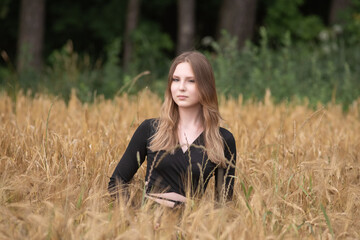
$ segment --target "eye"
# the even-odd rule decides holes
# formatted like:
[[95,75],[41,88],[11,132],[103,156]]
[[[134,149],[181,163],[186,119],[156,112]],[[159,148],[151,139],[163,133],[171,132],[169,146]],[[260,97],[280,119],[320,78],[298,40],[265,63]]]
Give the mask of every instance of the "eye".
[[190,81],[188,82],[195,83],[195,80],[193,79],[191,79],[187,81]]
[[180,80],[177,78],[172,78],[172,81],[177,82]]

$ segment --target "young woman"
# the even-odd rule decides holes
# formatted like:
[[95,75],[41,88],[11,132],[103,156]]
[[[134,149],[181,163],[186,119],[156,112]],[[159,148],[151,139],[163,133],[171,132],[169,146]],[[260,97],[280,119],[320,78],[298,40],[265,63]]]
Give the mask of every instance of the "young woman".
[[149,119],[142,122],[135,132],[124,154],[118,164],[110,179],[109,186],[110,193],[115,196],[119,185],[128,183],[132,178],[142,163],[147,159],[146,180],[146,189],[147,197],[161,204],[172,207],[186,202],[187,197],[199,196],[204,192],[211,176],[215,175],[216,199],[232,199],[235,171],[236,149],[234,137],[229,131],[219,126],[221,118],[219,112],[213,71],[205,56],[196,51],[190,51],[182,54],[175,58],[169,70],[168,83],[164,101],[159,119]]

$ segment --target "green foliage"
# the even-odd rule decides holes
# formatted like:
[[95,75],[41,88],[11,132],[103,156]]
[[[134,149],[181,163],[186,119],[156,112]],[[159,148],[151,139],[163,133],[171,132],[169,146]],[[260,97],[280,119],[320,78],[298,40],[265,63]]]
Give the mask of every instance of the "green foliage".
[[348,45],[356,45],[360,44],[360,0],[352,0],[351,2],[351,6],[347,9],[346,9],[342,12],[339,13],[339,17],[340,21],[338,25],[333,26],[333,28],[337,29],[338,34],[344,35],[344,39]]
[[244,86],[244,83],[239,81],[237,77],[241,74],[238,69],[242,69],[242,62],[238,60],[240,60],[240,53],[237,49],[237,38],[232,38],[230,34],[225,31],[222,31],[222,39],[217,43],[211,39],[207,39],[208,43],[213,49],[217,53],[213,56],[212,52],[206,53],[207,57],[213,62],[213,68],[216,80],[217,87],[223,95],[233,94],[233,90],[234,86],[238,86],[241,90]]
[[70,99],[71,89],[75,89],[79,98],[83,101],[91,101],[96,93],[98,95],[103,95],[107,98],[112,98],[115,94],[128,93],[135,93],[145,87],[150,87],[152,91],[162,94],[165,88],[169,62],[167,55],[173,48],[173,44],[169,36],[161,32],[157,24],[147,22],[141,24],[132,35],[133,42],[133,56],[129,68],[125,73],[121,67],[120,57],[122,49],[122,39],[116,38],[106,46],[106,56],[104,62],[100,59],[96,61],[87,54],[80,54],[76,52],[72,41],[69,41],[61,48],[52,52],[47,61],[47,65],[44,73],[39,73],[28,67],[19,75],[9,67],[1,68],[0,73],[0,80],[4,89],[8,92],[12,91],[15,93],[20,89],[31,89],[33,93],[40,91],[60,96],[66,100]]
[[330,220],[326,212],[326,210],[322,204],[320,204],[321,211],[322,211],[326,221],[326,223],[328,227],[332,237],[334,240],[334,232],[332,227],[331,224]]
[[44,85],[47,90],[56,95],[59,95],[68,100],[71,93],[71,89],[76,89],[79,98],[84,101],[91,101],[95,94],[101,94],[107,97],[113,97],[121,86],[123,85],[122,78],[122,71],[119,65],[119,58],[118,56],[121,49],[121,43],[120,39],[115,39],[113,43],[109,44],[107,48],[107,57],[104,64],[99,60],[92,64],[89,54],[82,56],[75,52],[74,52],[72,43],[70,40],[60,51],[54,51],[49,58],[50,66],[47,70],[44,79]]
[[[44,78],[42,86],[42,91],[48,91],[53,94],[58,95],[68,100],[71,93],[71,89],[76,89],[78,97],[83,101],[91,101],[96,93],[103,95],[107,98],[112,98],[115,94],[128,93],[134,93],[147,86],[152,86],[155,91],[164,89],[163,84],[154,77],[166,74],[168,66],[168,59],[162,51],[172,49],[172,43],[168,36],[158,31],[149,32],[157,28],[153,26],[139,28],[133,35],[134,41],[134,57],[131,62],[129,70],[125,73],[120,65],[120,60],[119,56],[122,49],[121,39],[117,38],[106,47],[106,59],[104,63],[99,60],[92,64],[89,54],[80,55],[74,51],[72,42],[70,41],[61,49],[53,52],[48,59],[50,65],[47,69]],[[153,76],[149,78],[144,76],[149,75],[150,71]]]
[[269,36],[270,39],[275,42],[280,40],[286,32],[289,32],[294,39],[302,41],[314,40],[318,34],[324,26],[321,20],[318,16],[312,15],[308,16],[304,16],[299,10],[300,6],[304,3],[304,0],[295,0],[291,1],[285,0],[274,0],[273,3],[268,6],[265,21]]
[[[174,49],[174,45],[169,35],[161,31],[158,24],[148,21],[140,23],[140,24],[136,30],[132,33],[131,37],[133,41],[133,53],[131,61],[127,70],[123,77],[123,82],[124,86],[131,86],[130,88],[126,88],[129,93],[134,93],[146,87],[150,87],[152,91],[162,95],[167,83],[165,80],[168,72],[169,64],[169,53]],[[142,76],[147,75],[138,79],[134,80],[139,73]],[[132,83],[136,82],[136,84]]]
[[[334,38],[318,45],[293,45],[289,32],[284,35],[281,42],[281,46],[276,50],[269,47],[267,32],[264,27],[260,29],[261,38],[259,46],[248,43],[242,51],[237,50],[236,45],[236,39],[232,39],[227,33],[223,34],[223,39],[218,43],[212,41],[211,45],[216,54],[208,54],[214,69],[218,90],[222,94],[236,96],[240,93],[247,99],[251,98],[260,99],[264,97],[266,89],[270,89],[273,99],[278,102],[291,98],[301,99],[308,98],[311,104],[315,105],[319,102],[325,103],[331,101],[342,103],[346,106],[360,96],[360,71],[358,67],[360,63],[359,46],[345,47],[342,43],[341,39]],[[332,46],[328,51],[326,46]]]
[[[333,28],[325,29],[320,33],[318,43],[314,44],[294,44],[289,31],[285,33],[276,49],[270,48],[268,33],[265,28],[260,28],[260,44],[256,45],[248,42],[243,50],[239,51],[237,47],[237,40],[225,32],[219,42],[206,38],[211,50],[205,53],[211,61],[214,70],[218,92],[225,95],[237,97],[240,93],[247,99],[255,99],[260,100],[264,97],[266,90],[270,89],[273,99],[278,102],[293,98],[301,100],[307,97],[314,107],[318,102],[326,103],[330,101],[341,103],[346,107],[360,96],[360,47],[356,45],[348,45],[335,25]],[[31,89],[33,93],[40,91],[58,95],[68,100],[72,89],[76,89],[78,97],[83,101],[92,101],[95,94],[102,94],[107,98],[112,98],[115,94],[134,93],[143,88],[148,87],[162,96],[166,85],[166,77],[170,62],[165,53],[174,47],[169,37],[161,32],[156,26],[144,24],[133,35],[135,52],[128,72],[124,72],[120,65],[121,39],[117,38],[106,47],[106,57],[104,61],[98,60],[93,62],[88,54],[81,55],[75,52],[71,40],[61,50],[53,51],[48,60],[49,64],[44,73],[39,74],[29,68],[18,75],[8,59],[6,53],[2,51],[2,58],[9,66],[0,68],[0,84],[3,89],[15,96],[19,89]]]
[[[275,50],[271,48],[268,39],[268,34],[265,28],[260,28],[261,37],[259,46],[248,42],[243,50],[238,51],[236,39],[224,32],[222,39],[218,42],[207,38],[207,43],[211,46],[211,51],[205,53],[208,57],[214,70],[218,92],[227,96],[237,97],[241,93],[245,99],[253,99],[262,100],[267,89],[270,89],[273,99],[278,102],[292,98],[300,100],[307,98],[314,107],[319,102],[326,103],[331,101],[344,104],[345,108],[360,96],[360,46],[348,46],[335,28],[321,31],[318,44],[294,44],[288,31],[281,40],[281,45]],[[37,74],[29,69],[18,75],[10,65],[6,68],[0,68],[0,81],[2,88],[14,96],[19,89],[31,89],[33,93],[37,91],[43,91],[60,96],[68,100],[72,89],[76,89],[78,97],[83,101],[92,101],[95,94],[103,94],[106,98],[110,98],[117,94],[128,93],[132,94],[145,87],[148,87],[162,96],[166,86],[166,77],[170,62],[163,51],[171,48],[171,41],[159,31],[152,37],[148,36],[150,28],[144,27],[132,36],[136,39],[135,56],[131,64],[131,71],[125,73],[120,66],[119,54],[121,50],[121,39],[116,39],[106,48],[107,56],[103,63],[99,60],[93,63],[88,55],[80,55],[74,51],[71,40],[61,49],[52,53],[49,59],[49,65],[43,74]]]
[[69,99],[71,90],[72,88],[77,89],[77,92],[80,99],[87,101],[91,100],[92,86],[99,74],[99,70],[95,67],[91,66],[89,55],[81,56],[74,52],[72,42],[68,41],[66,45],[62,49],[55,51],[50,55],[49,60],[50,66],[47,68],[44,80],[45,89],[56,95],[59,95],[67,100]]
[[122,72],[119,65],[120,63],[119,58],[118,56],[121,50],[121,43],[120,39],[115,39],[114,42],[109,45],[107,49],[107,59],[104,65],[103,70],[103,80],[94,86],[94,90],[97,88],[100,94],[104,94],[106,96],[114,96],[116,92],[121,86],[123,83],[121,80],[122,76]]
[[0,86],[1,86],[0,90],[5,90],[10,97],[11,97],[14,102],[16,102],[16,97],[19,90],[20,89],[19,86],[16,75],[8,68],[2,67],[0,65]]
[[0,3],[0,19],[4,19],[7,15],[9,10],[9,5],[11,0],[1,0]]
[[252,213],[252,210],[250,204],[250,196],[252,192],[253,188],[252,186],[249,186],[248,190],[245,185],[244,181],[241,181],[241,188],[243,192],[245,197],[246,205],[250,212]]
[[66,41],[70,39],[73,41],[76,51],[82,53],[86,52],[89,53],[96,58],[103,56],[103,47],[112,43],[117,37],[122,36],[124,31],[127,1],[110,0],[106,1],[93,0],[83,1],[78,1],[64,0],[60,2],[56,1],[47,1],[47,11],[49,16],[48,23],[50,23],[46,31],[49,36],[47,53],[48,51],[50,55],[54,48],[60,48]]
[[[173,50],[174,46],[172,41],[169,35],[160,31],[159,25],[151,22],[142,22],[136,30],[132,35],[132,38],[134,42],[134,52],[133,57],[129,71],[132,75],[145,71],[151,71],[151,76],[150,80],[154,81],[166,75],[168,71],[168,67],[169,57],[166,55]],[[144,87],[150,83],[143,82],[138,85]]]
[[31,57],[26,50],[23,53],[23,66],[21,72],[17,72],[14,66],[6,52],[7,51],[1,51],[1,57],[7,66],[5,67],[0,66],[0,84],[1,88],[7,92],[13,98],[14,102],[18,91],[23,90],[27,91],[28,90],[32,90],[32,94],[38,91],[38,86],[41,79],[41,73],[33,69],[30,64]]

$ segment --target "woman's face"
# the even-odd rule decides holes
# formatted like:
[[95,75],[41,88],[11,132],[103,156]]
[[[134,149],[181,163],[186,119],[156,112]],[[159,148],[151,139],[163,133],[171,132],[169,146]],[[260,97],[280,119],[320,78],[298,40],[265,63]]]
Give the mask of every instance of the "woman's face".
[[188,108],[193,107],[200,106],[200,101],[199,103],[200,96],[196,82],[195,76],[192,69],[191,65],[187,62],[183,62],[178,64],[173,74],[172,78],[171,89],[172,97],[174,101],[179,107]]

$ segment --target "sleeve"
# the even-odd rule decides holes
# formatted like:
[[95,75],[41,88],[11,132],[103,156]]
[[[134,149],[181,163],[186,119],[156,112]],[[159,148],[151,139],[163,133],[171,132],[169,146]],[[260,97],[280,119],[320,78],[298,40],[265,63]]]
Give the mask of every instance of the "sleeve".
[[147,141],[149,137],[150,129],[150,120],[144,120],[141,124],[136,130],[131,139],[122,157],[116,167],[112,175],[108,184],[108,191],[110,192],[111,196],[116,197],[119,184],[122,183],[128,183],[132,178],[135,174],[140,166],[144,161],[147,154]]
[[233,195],[234,183],[235,177],[236,155],[236,145],[235,140],[232,134],[228,130],[224,138],[224,153],[226,160],[227,158],[226,168],[218,167],[215,173],[215,196],[218,201],[220,200],[220,196],[222,196],[224,200],[231,200]]

